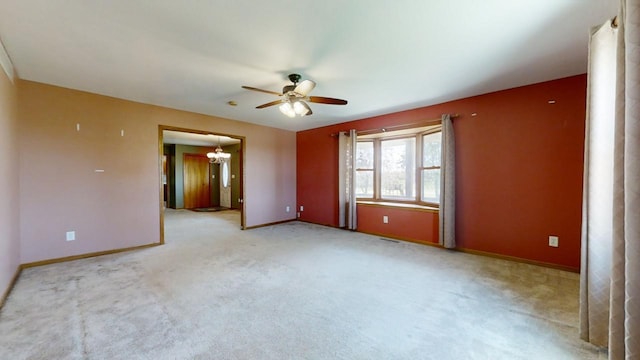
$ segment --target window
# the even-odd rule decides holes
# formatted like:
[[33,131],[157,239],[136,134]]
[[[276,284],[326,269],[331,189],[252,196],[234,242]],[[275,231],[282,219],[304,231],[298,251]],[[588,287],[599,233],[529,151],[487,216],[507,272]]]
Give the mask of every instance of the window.
[[359,136],[356,151],[356,195],[358,199],[365,200],[399,202],[435,205],[439,203],[440,189],[441,141],[441,125],[436,125],[421,128]]
[[229,187],[229,171],[228,160],[224,159],[222,163],[222,184],[224,188]]
[[358,142],[356,152],[356,197],[372,198],[374,190],[374,151],[373,142],[369,141],[364,141],[362,142]]
[[414,136],[413,138],[404,138],[389,140],[382,139],[380,142],[381,152],[380,181],[381,181],[380,198],[384,199],[401,200],[415,200],[415,148],[416,140]]
[[441,155],[441,131],[434,133],[426,134],[422,136],[422,165],[420,169],[422,189],[421,194],[421,201],[431,203],[438,203],[440,196],[440,177]]

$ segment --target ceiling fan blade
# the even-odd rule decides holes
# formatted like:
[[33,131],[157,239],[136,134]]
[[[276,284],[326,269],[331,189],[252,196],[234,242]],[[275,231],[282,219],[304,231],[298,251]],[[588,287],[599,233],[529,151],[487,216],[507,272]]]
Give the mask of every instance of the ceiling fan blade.
[[249,90],[251,90],[266,93],[280,96],[283,94],[274,91],[266,90],[253,87],[246,86],[242,86],[242,88]]
[[324,97],[310,96],[308,101],[315,103],[319,103],[337,105],[346,105],[348,102],[345,100],[333,98]]
[[256,109],[260,109],[272,106],[277,105],[283,102],[282,99],[280,99],[275,101],[274,101],[257,106]]
[[310,92],[315,88],[316,84],[316,83],[310,80],[305,80],[303,81],[297,85],[293,91],[297,94],[301,95],[301,97],[303,97],[307,96],[309,92]]

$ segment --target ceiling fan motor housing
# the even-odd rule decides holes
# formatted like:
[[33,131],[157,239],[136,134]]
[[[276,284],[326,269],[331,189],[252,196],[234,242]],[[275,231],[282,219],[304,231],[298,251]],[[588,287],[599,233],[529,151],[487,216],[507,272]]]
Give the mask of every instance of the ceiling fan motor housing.
[[296,87],[296,85],[286,85],[288,86],[284,86],[282,92],[284,94],[286,94],[293,91]]
[[294,83],[294,88],[296,83],[297,84],[300,81],[301,77],[301,75],[297,74],[292,74],[288,75],[289,80]]

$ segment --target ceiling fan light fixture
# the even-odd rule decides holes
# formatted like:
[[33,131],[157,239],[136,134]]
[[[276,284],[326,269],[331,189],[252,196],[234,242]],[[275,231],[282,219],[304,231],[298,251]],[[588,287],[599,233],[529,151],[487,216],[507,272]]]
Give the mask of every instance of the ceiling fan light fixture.
[[295,113],[301,116],[305,116],[306,115],[311,111],[308,105],[303,101],[297,101],[293,103],[293,108],[295,112]]
[[309,92],[310,92],[315,88],[316,84],[316,83],[310,80],[305,80],[298,84],[297,85],[293,91],[300,96],[303,97],[307,96]]
[[291,118],[295,117],[296,113],[291,103],[289,102],[284,102],[283,104],[279,106],[279,109],[282,113]]

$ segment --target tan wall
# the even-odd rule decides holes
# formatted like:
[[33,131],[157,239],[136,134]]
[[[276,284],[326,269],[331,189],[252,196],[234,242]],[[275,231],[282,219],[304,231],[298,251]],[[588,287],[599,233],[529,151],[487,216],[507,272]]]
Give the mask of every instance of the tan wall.
[[[246,227],[292,219],[295,213],[285,213],[285,206],[295,207],[296,146],[295,133],[256,125],[148,105],[21,80],[18,89],[20,128],[20,199],[21,259],[23,263],[106,250],[156,243],[160,238],[159,208],[160,198],[158,145],[158,126],[163,125],[246,137],[245,178]],[[76,241],[65,242],[65,231],[76,230]],[[79,122],[81,131],[75,130]],[[126,136],[119,136],[122,129]]]
[[19,201],[18,194],[19,190],[18,175],[18,128],[16,88],[9,80],[4,71],[0,67],[0,187],[2,194],[0,201],[0,298],[4,294],[17,270],[20,263],[19,224]]

